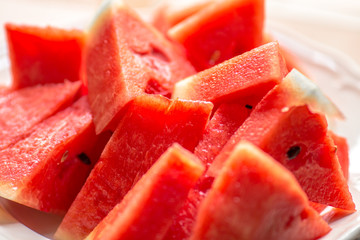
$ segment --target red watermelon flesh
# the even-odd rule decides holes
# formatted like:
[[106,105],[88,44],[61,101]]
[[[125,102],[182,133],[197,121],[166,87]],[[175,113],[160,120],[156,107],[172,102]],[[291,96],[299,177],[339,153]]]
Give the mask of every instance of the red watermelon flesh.
[[322,204],[314,202],[309,201],[309,205],[316,211],[319,213],[320,213],[327,207],[329,206]]
[[[270,86],[274,86],[276,81],[280,82],[286,71],[284,63],[281,57],[278,53],[278,43],[273,43],[263,47],[269,49],[273,49],[273,53],[267,56],[272,57],[274,52],[278,54],[281,64],[280,68],[283,73],[278,73],[278,79],[268,86],[264,87],[266,84],[260,84],[255,87],[250,84],[234,96],[230,98],[232,103],[231,104],[222,99],[214,102],[223,102],[215,113],[208,125],[205,131],[203,138],[195,149],[195,153],[208,167],[225,145],[232,135],[249,115],[251,111],[270,88]],[[186,239],[190,236],[199,204],[210,187],[213,180],[213,176],[203,176],[199,181],[195,188],[190,191],[187,201],[180,211],[166,235],[165,239]],[[231,62],[231,60],[209,69],[202,72],[210,72],[212,73],[206,75],[207,79],[216,79],[220,74],[211,69],[219,69],[224,77],[219,77],[219,83],[224,80],[225,76],[228,75],[227,83],[230,87],[237,72],[229,74],[229,69],[236,68],[237,62],[232,63],[227,66],[227,71],[219,67]],[[205,77],[198,73],[199,77],[198,80],[202,81]],[[191,91],[189,83],[189,91],[184,90],[185,94]],[[193,93],[199,95],[200,89]],[[259,51],[261,55],[267,52],[265,51]],[[210,82],[209,86],[213,85]],[[267,80],[270,78],[263,78]]]
[[32,86],[39,84],[52,83],[61,83],[65,80],[76,81],[81,80],[81,62],[83,46],[85,41],[85,36],[83,32],[79,30],[68,30],[51,27],[40,27],[10,24],[6,24],[5,27],[7,38],[13,80],[12,87],[15,89]]
[[346,180],[348,180],[349,176],[349,149],[347,141],[345,138],[337,135],[335,133],[331,131],[329,131],[329,134],[332,139],[333,139],[334,143],[336,146],[336,152],[342,171]]
[[214,158],[216,157],[223,147],[233,134],[250,114],[254,104],[249,101],[245,100],[241,102],[239,101],[232,103],[227,103],[221,104],[215,112],[213,116],[206,127],[202,139],[196,147],[194,152],[197,157],[207,166],[211,164]]
[[326,118],[321,114],[316,112],[322,111],[333,115],[338,114],[336,107],[318,90],[313,83],[294,69],[283,81],[266,95],[228,142],[214,161],[208,172],[209,176],[214,176],[237,143],[241,140],[247,140],[258,146],[290,170],[295,176],[311,201],[347,210],[354,210],[354,204],[336,154],[336,146],[328,134]]
[[150,240],[161,239],[170,225],[173,217],[186,199],[189,189],[193,186],[204,171],[204,167],[201,163],[195,156],[178,145],[174,143],[159,159],[141,178],[131,190],[127,194],[121,202],[114,207],[114,208],[92,232],[86,239],[122,239],[126,240],[135,239],[145,239]]
[[192,152],[200,139],[212,109],[211,103],[197,101],[171,100],[161,96],[149,95],[141,95],[134,99],[110,140],[84,186],[66,215],[55,235],[57,239],[82,239],[90,233],[93,229],[123,197],[160,156],[166,149],[176,142]]
[[273,42],[254,49],[239,56],[233,58],[218,65],[187,78],[177,83],[174,89],[173,98],[180,98],[185,99],[210,101],[216,104],[248,96],[263,96],[272,88],[282,80],[287,73],[286,65],[280,52],[278,43]]
[[262,41],[264,18],[264,0],[226,0],[224,1],[216,1],[176,25],[168,31],[168,35],[175,40],[183,44],[187,51],[188,57],[190,61],[195,67],[199,71],[206,69],[233,57],[243,53],[261,45]]
[[4,149],[24,138],[33,131],[32,128],[37,124],[62,109],[74,102],[80,87],[80,82],[70,82],[66,81],[65,83],[39,85],[18,90],[12,92],[0,97],[0,149]]
[[[202,139],[196,147],[194,153],[205,165],[206,170],[213,160],[232,135],[249,115],[251,111],[251,105],[247,105],[248,101],[244,101],[243,103],[238,102],[234,103],[227,103],[221,104],[219,108],[215,112],[205,129]],[[213,178],[208,179],[204,175],[196,184],[195,188],[191,189],[184,205],[176,216],[164,239],[185,239],[189,238],[194,222],[198,206],[207,190],[210,188]]]
[[268,155],[249,143],[238,143],[230,154],[219,173],[206,197],[200,206],[193,234],[190,239],[216,240],[221,239],[247,239],[251,240],[262,239],[295,239],[316,239],[329,232],[330,228],[317,212],[310,207],[306,195],[302,190],[294,176],[285,168]]
[[206,195],[206,192],[209,190],[214,179],[213,177],[207,177],[206,175],[201,177],[193,189],[191,189],[184,204],[175,217],[173,222],[166,233],[164,240],[178,240],[189,239],[193,229],[199,205]]
[[11,147],[1,150],[0,157],[0,195],[14,201],[43,211],[57,213],[65,213],[81,187],[91,169],[91,164],[85,161],[83,154],[89,149],[93,148],[96,141],[95,133],[89,108],[86,97],[83,97],[69,107],[35,126],[33,132],[26,138],[19,141]]
[[159,94],[167,96],[171,96],[173,86],[177,81],[195,73],[195,71],[189,62],[185,58],[184,50],[179,46],[169,41],[159,32],[151,26],[145,23],[129,8],[119,1],[110,1],[98,15],[89,33],[89,38],[86,49],[86,70],[89,92],[89,99],[94,117],[97,133],[109,128],[114,130],[122,114],[122,110],[124,106],[138,95],[147,94]]

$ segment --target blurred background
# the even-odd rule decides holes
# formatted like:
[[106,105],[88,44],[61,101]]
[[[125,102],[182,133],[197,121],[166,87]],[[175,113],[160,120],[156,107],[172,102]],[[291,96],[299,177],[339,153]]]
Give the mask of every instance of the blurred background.
[[[322,44],[336,49],[348,55],[360,65],[360,0],[266,0],[267,22],[267,26],[280,26],[298,33]],[[0,0],[0,25],[2,26],[5,22],[11,22],[29,24],[63,26],[65,27],[74,26],[84,27],[91,19],[101,1],[102,0]],[[142,10],[157,7],[168,0],[125,0],[129,4]],[[0,46],[4,44],[4,33],[1,27],[0,36]],[[181,4],[188,2],[194,2],[190,0],[182,0]]]

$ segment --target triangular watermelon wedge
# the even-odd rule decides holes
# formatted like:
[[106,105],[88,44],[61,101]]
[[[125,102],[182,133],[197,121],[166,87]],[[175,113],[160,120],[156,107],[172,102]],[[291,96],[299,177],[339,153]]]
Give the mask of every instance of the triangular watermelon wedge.
[[173,144],[159,159],[141,178],[120,203],[116,205],[108,215],[103,220],[91,233],[86,239],[121,239],[125,240],[134,239],[143,239],[152,240],[161,239],[172,222],[172,218],[177,212],[185,200],[187,196],[189,189],[194,186],[197,180],[203,173],[204,167],[198,159],[192,154],[177,144]]
[[262,39],[264,19],[264,0],[224,0],[212,2],[202,9],[187,18],[176,25],[168,31],[168,35],[175,40],[183,44],[187,51],[189,59],[198,71],[206,69],[233,57],[255,48],[262,44]]
[[128,108],[118,127],[107,144],[97,164],[94,168],[81,191],[65,216],[55,235],[58,239],[84,239],[93,229],[126,194],[167,148],[176,142],[188,150],[193,151],[201,137],[212,109],[212,104],[208,102],[180,100],[171,100],[158,95],[142,95],[135,98]]
[[74,81],[82,80],[81,72],[82,56],[85,39],[85,33],[79,30],[69,30],[52,27],[43,27],[20,25],[7,23],[5,29],[7,36],[7,40],[13,80],[12,85],[12,89],[18,89],[26,87],[34,86],[38,84],[57,83],[61,83],[65,80]]
[[291,173],[272,158],[250,143],[243,142],[236,145],[220,171],[207,195],[200,206],[193,234],[190,238],[192,240],[242,239],[246,240],[265,239],[269,240],[288,239],[310,240],[319,238],[330,231],[330,227],[309,204],[307,197]]
[[26,138],[19,141],[11,147],[4,149],[0,151],[0,196],[39,210],[48,212],[64,214],[67,210],[80,189],[92,167],[91,161],[95,162],[96,159],[85,159],[84,153],[90,149],[95,148],[96,138],[92,119],[86,97],[83,97],[69,107],[53,116],[34,126],[34,131]]
[[12,92],[0,97],[0,149],[4,149],[15,143],[28,135],[33,131],[32,129],[35,125],[54,114],[58,111],[70,105],[76,99],[81,83],[79,82],[70,82],[66,81],[62,83],[41,85],[25,88]]
[[287,168],[292,171],[311,201],[347,210],[354,210],[354,204],[336,154],[336,147],[328,132],[326,118],[319,112],[324,112],[331,116],[342,116],[337,108],[319,90],[316,85],[296,70],[292,70],[283,81],[266,95],[243,124],[231,138],[217,157],[208,171],[209,176],[215,176],[234,147],[241,140],[247,140],[258,146]]
[[85,51],[86,65],[86,71],[89,93],[89,99],[94,118],[97,133],[109,128],[114,130],[122,113],[121,111],[126,104],[138,95],[147,94],[159,94],[167,96],[171,96],[173,86],[177,81],[195,73],[195,71],[189,62],[186,60],[184,51],[181,46],[171,42],[153,27],[141,20],[137,14],[120,0],[105,1],[106,2],[98,14],[91,27]]
[[184,99],[210,101],[217,105],[226,101],[252,96],[260,99],[271,89],[282,80],[287,73],[286,65],[282,56],[277,42],[273,42],[261,46],[224,62],[213,67],[205,70],[176,83],[172,99],[180,98]]

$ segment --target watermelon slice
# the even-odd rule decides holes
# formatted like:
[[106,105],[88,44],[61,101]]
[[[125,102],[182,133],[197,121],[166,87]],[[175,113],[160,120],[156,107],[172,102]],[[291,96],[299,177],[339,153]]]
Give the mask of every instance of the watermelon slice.
[[334,132],[330,131],[329,130],[329,134],[330,136],[333,140],[337,150],[336,152],[342,171],[346,180],[348,180],[349,176],[349,149],[348,144],[346,139],[342,137],[335,134]]
[[162,96],[148,95],[141,95],[134,99],[110,140],[101,156],[99,161],[91,173],[87,181],[63,220],[55,236],[59,239],[82,239],[90,233],[93,229],[123,197],[169,146],[176,142],[192,152],[199,141],[212,109],[212,103],[181,100],[170,100]]
[[13,81],[11,86],[15,89],[32,86],[39,84],[52,83],[60,83],[65,81],[63,80],[76,81],[81,80],[81,64],[82,52],[85,39],[84,33],[79,30],[68,30],[51,27],[40,27],[10,24],[6,24],[5,27],[7,38]]
[[268,155],[249,143],[239,143],[230,154],[224,165],[200,207],[193,234],[190,239],[194,240],[201,239],[207,240],[214,239],[247,239],[251,240],[260,239],[274,240],[281,239],[316,239],[329,232],[330,228],[317,212],[310,207],[306,196],[292,174]]
[[86,97],[83,97],[76,102],[71,106],[35,126],[33,132],[26,138],[19,141],[11,147],[4,149],[0,151],[0,196],[39,210],[55,213],[64,214],[77,194],[91,169],[91,164],[85,160],[84,152],[88,149],[92,149],[96,140],[94,129],[90,112]]
[[280,82],[287,72],[286,65],[280,53],[279,46],[275,41],[252,50],[239,56],[233,58],[209,69],[203,71],[193,76],[187,78],[177,83],[174,89],[173,98],[180,98],[185,99],[210,101],[216,104],[241,97],[252,96],[263,96],[273,87]]
[[324,112],[334,116],[341,116],[338,110],[319,90],[316,85],[296,70],[292,70],[283,81],[266,95],[228,142],[214,161],[208,172],[209,176],[217,176],[216,172],[220,170],[223,163],[237,143],[241,140],[247,140],[258,146],[287,168],[292,171],[311,201],[347,210],[354,210],[354,204],[336,155],[336,146],[328,134],[326,118],[319,112]]
[[32,87],[25,88],[12,92],[0,97],[0,149],[4,149],[30,134],[33,130],[31,129],[38,123],[71,104],[75,99],[80,87],[80,82],[70,82],[66,81],[65,83],[50,84],[44,85],[39,85]]
[[114,130],[122,114],[122,110],[124,106],[138,95],[147,94],[161,94],[165,96],[171,96],[173,86],[177,81],[195,73],[195,71],[191,65],[186,59],[183,49],[168,40],[153,27],[145,23],[130,9],[121,1],[112,0],[107,2],[98,15],[93,24],[89,34],[89,39],[86,48],[86,70],[91,108],[94,115],[94,120],[96,127],[96,132],[99,133],[108,128]]
[[149,240],[161,239],[172,222],[172,218],[179,209],[187,197],[187,193],[204,171],[203,165],[197,160],[195,156],[178,145],[174,143],[160,158],[142,177],[123,199],[92,232],[86,239],[120,239],[128,240],[133,239],[145,239]]
[[215,1],[196,13],[187,18],[183,21],[176,25],[168,31],[168,35],[175,40],[183,44],[187,51],[189,60],[195,67],[199,71],[206,69],[233,57],[243,53],[261,45],[262,41],[264,18],[264,0],[224,0],[222,1]]

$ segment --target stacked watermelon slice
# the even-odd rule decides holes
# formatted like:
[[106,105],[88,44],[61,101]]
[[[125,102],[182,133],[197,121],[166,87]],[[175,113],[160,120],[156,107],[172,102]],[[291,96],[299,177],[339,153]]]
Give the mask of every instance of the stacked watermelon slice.
[[104,2],[87,34],[78,30],[32,27],[13,24],[6,25],[13,80],[12,88],[0,88],[0,196],[42,211],[65,215],[54,236],[55,239],[273,239],[317,239],[332,230],[319,214],[327,205],[348,214],[356,210],[347,184],[349,160],[346,140],[328,129],[327,118],[342,117],[341,113],[313,82],[293,68],[290,72],[277,41],[263,44],[264,0],[235,0],[213,1],[177,13],[176,18],[163,7],[154,16],[154,26],[144,21],[123,2],[115,0]]

